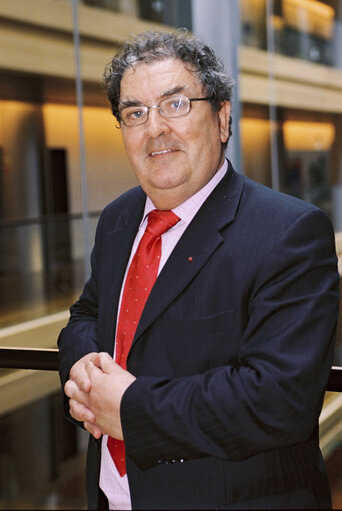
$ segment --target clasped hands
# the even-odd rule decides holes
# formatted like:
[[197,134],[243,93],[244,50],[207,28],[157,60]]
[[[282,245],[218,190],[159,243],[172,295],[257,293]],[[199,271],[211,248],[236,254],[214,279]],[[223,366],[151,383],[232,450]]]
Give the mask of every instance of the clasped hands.
[[74,364],[70,371],[69,378],[64,387],[66,395],[70,398],[69,403],[71,416],[84,424],[85,429],[97,439],[103,434],[107,434],[117,439],[123,440],[120,413],[121,400],[125,391],[136,379],[133,375],[116,364],[110,355],[104,352],[98,353],[93,352],[86,355]]

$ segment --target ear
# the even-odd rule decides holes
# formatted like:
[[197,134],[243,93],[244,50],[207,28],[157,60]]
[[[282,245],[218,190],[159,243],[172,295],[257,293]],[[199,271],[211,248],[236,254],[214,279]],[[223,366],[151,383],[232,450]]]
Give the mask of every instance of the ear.
[[224,103],[223,101],[221,108],[218,112],[219,123],[220,129],[221,142],[223,143],[227,142],[227,141],[229,137],[229,121],[231,109],[231,105],[229,101],[225,101]]

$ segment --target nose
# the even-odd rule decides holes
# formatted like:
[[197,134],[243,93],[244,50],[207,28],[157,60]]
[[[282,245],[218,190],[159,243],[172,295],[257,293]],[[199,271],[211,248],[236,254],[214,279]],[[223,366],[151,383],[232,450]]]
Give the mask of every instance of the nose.
[[157,138],[162,134],[170,132],[170,126],[165,118],[159,113],[158,106],[152,106],[149,110],[148,118],[145,124],[147,134],[152,138]]

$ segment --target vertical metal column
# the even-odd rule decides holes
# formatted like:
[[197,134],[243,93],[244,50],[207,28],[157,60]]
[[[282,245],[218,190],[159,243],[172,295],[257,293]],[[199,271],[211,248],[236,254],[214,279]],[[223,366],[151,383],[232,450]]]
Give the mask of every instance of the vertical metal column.
[[275,78],[274,70],[275,68],[275,50],[274,29],[272,21],[273,13],[273,0],[266,0],[267,43],[268,65],[269,97],[270,134],[271,156],[271,170],[272,188],[278,191],[280,186],[279,169],[279,158],[278,135],[276,101]]
[[84,123],[83,116],[83,95],[81,71],[80,56],[80,40],[78,18],[78,0],[72,0],[72,6],[73,32],[75,65],[76,75],[75,79],[78,113],[79,141],[80,171],[81,169],[81,187],[83,212],[82,216],[83,222],[83,238],[84,250],[85,272],[85,279],[87,280],[90,275],[90,256],[89,233],[89,216],[87,192],[87,177],[85,151]]
[[241,150],[239,127],[239,122],[241,114],[239,95],[239,84],[238,79],[239,75],[238,54],[240,43],[240,32],[241,28],[239,4],[238,0],[192,0],[192,21],[193,31],[195,35],[205,40],[208,44],[214,48],[217,54],[223,62],[227,71],[231,74],[235,82],[232,104],[233,131],[233,135],[228,145],[228,155],[237,171],[243,172],[243,164]]

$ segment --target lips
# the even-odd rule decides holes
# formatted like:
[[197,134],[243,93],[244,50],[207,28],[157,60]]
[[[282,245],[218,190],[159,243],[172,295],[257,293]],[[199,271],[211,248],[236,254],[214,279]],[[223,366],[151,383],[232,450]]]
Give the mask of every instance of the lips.
[[170,153],[173,151],[170,149],[164,149],[166,150],[161,150],[153,151],[149,153],[151,157],[158,155]]

